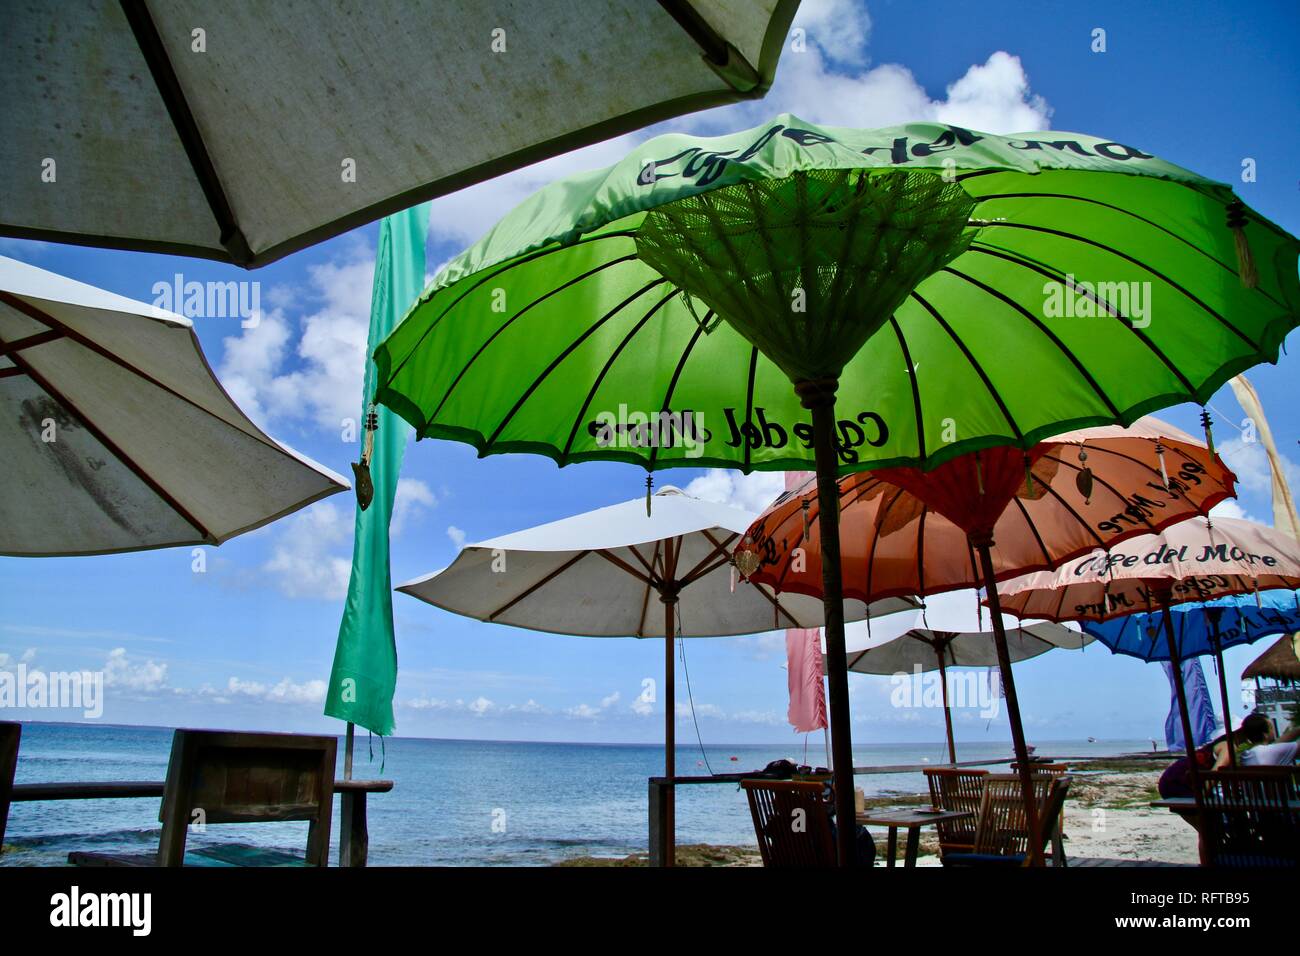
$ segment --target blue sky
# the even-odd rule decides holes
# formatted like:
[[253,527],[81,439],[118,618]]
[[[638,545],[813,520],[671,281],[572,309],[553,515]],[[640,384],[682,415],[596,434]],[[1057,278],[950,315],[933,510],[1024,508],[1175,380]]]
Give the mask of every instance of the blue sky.
[[[1300,7],[1291,2],[1171,5],[1122,3],[876,2],[807,3],[796,24],[808,32],[805,52],[786,52],[769,98],[687,117],[489,182],[434,203],[428,257],[430,274],[534,189],[560,174],[610,163],[649,136],[669,128],[708,132],[745,128],[786,109],[815,122],[864,128],[932,118],[998,133],[1047,128],[1084,132],[1131,144],[1234,186],[1249,204],[1293,233],[1300,233],[1300,136],[1293,97],[1300,86]],[[321,716],[351,546],[351,498],[342,495],[208,552],[206,573],[193,573],[187,549],[107,557],[34,560],[0,558],[0,662],[54,670],[105,670],[110,682],[103,720],[147,724],[337,731],[339,724]],[[212,364],[237,400],[271,433],[342,474],[358,448],[340,440],[340,418],[357,415],[376,226],[371,225],[253,273],[197,260],[0,240],[0,252],[146,302],[160,280],[257,280],[264,321],[249,331],[231,319],[197,319],[197,330]],[[589,741],[655,741],[662,738],[662,711],[638,715],[632,706],[644,678],[662,674],[662,643],[542,635],[463,620],[397,594],[395,604],[400,667],[396,714],[401,735]],[[559,471],[549,460],[514,455],[477,460],[469,447],[426,440],[408,449],[392,554],[396,583],[448,564],[462,539],[471,542],[638,496],[644,472],[616,465],[582,465]],[[1054,653],[1016,667],[1029,739],[1160,737],[1169,689],[1159,669],[1091,647],[1082,654]],[[689,674],[705,741],[796,742],[782,720],[786,704],[781,635],[688,641]],[[892,708],[888,679],[853,677],[855,739],[865,742],[937,742],[943,737],[940,713]],[[1243,415],[1226,387],[1213,399],[1222,449],[1241,478],[1240,511],[1269,521],[1268,476],[1260,448],[1232,439]],[[1295,358],[1251,372],[1282,452],[1294,458],[1300,415],[1294,407]],[[751,478],[684,470],[657,478],[757,508],[780,487],[779,475]],[[956,721],[959,740],[1006,740],[1005,719],[988,722],[967,711]],[[1197,409],[1183,406],[1162,415],[1195,434]],[[1262,646],[1228,651],[1229,674],[1237,674]],[[43,711],[17,716],[75,720],[75,712]],[[1254,159],[1258,180],[1241,183],[1242,162]],[[1105,52],[1093,52],[1095,29],[1105,30]]]

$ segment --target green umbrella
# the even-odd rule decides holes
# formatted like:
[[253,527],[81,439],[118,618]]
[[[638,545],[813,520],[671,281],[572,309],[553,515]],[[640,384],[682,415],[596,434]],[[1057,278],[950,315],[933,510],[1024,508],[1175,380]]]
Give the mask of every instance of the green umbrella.
[[[1128,145],[1056,131],[1001,137],[934,123],[871,131],[818,127],[784,114],[753,130],[713,139],[673,134],[651,139],[613,167],[560,180],[533,195],[441,271],[377,352],[378,400],[410,421],[420,436],[464,440],[485,454],[531,451],[565,464],[588,460],[626,461],[652,469],[681,466],[792,470],[815,465],[824,498],[820,514],[838,818],[852,819],[852,786],[834,476],[886,464],[931,467],[964,452],[1008,443],[1025,447],[1068,428],[1132,421],[1145,412],[1182,401],[1204,402],[1228,377],[1275,355],[1300,310],[1296,239],[1241,205],[1229,189]],[[851,853],[851,827],[840,827],[842,861]]]

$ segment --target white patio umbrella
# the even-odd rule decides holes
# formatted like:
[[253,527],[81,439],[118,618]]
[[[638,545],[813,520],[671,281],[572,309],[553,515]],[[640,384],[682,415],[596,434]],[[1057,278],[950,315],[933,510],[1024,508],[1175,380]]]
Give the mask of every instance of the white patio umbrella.
[[[979,592],[968,590],[937,594],[926,599],[924,609],[899,612],[872,621],[869,629],[865,623],[856,623],[846,628],[847,661],[849,671],[879,675],[940,671],[949,758],[956,763],[955,746],[947,686],[947,667],[997,667],[999,663],[989,612],[979,610]],[[1075,625],[1041,621],[1018,621],[1007,615],[1002,616],[1011,663],[1039,656],[1054,649],[1080,649],[1092,640]]]
[[[675,776],[673,636],[710,637],[762,632],[787,627],[816,627],[822,624],[822,600],[801,595],[775,595],[769,588],[746,585],[733,587],[730,550],[757,516],[726,505],[703,501],[668,485],[655,494],[649,515],[643,497],[465,547],[449,567],[404,584],[396,588],[438,607],[480,620],[547,632],[596,637],[665,638],[665,777]],[[897,597],[873,604],[871,614],[885,614],[916,606],[914,601]],[[846,600],[845,613],[851,621],[863,618],[869,610],[861,602]],[[672,787],[668,788],[669,865],[672,858]]]
[[348,487],[346,480],[273,440],[253,424],[227,395],[206,362],[189,320],[8,258],[0,257],[0,457],[5,463],[5,489],[0,498],[0,554],[19,556],[89,555],[193,544],[215,545]]
[[696,110],[762,96],[770,86],[798,0],[531,0],[527,4],[500,0],[333,0],[329,2],[205,2],[201,0],[26,0],[5,6],[0,42],[0,182],[0,235],[207,257],[254,267],[415,204],[564,152]]

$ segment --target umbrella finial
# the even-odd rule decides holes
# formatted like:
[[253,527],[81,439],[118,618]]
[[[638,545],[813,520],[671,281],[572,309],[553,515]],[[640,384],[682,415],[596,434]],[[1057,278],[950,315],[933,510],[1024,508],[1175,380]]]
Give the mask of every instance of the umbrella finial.
[[1207,408],[1203,407],[1201,413],[1201,421],[1205,435],[1207,447],[1211,454],[1216,454],[1212,429],[1212,418]]

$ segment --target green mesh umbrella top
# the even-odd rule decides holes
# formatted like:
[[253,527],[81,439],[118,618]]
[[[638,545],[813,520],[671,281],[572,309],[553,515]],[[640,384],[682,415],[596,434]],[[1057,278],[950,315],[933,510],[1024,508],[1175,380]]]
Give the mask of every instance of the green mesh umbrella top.
[[791,470],[812,466],[812,425],[790,383],[837,380],[837,444],[842,471],[902,464],[926,468],[981,446],[1029,445],[1068,428],[1134,420],[1148,411],[1185,401],[1205,402],[1230,376],[1276,356],[1285,336],[1300,320],[1296,239],[1240,203],[1231,189],[1125,144],[1063,131],[998,136],[928,122],[875,131],[820,127],[785,114],[755,129],[714,139],[672,134],[651,139],[615,166],[554,182],[529,198],[438,274],[377,352],[378,399],[412,422],[419,436],[468,441],[481,453],[540,452],[560,463],[616,459],[654,469],[679,466]]

